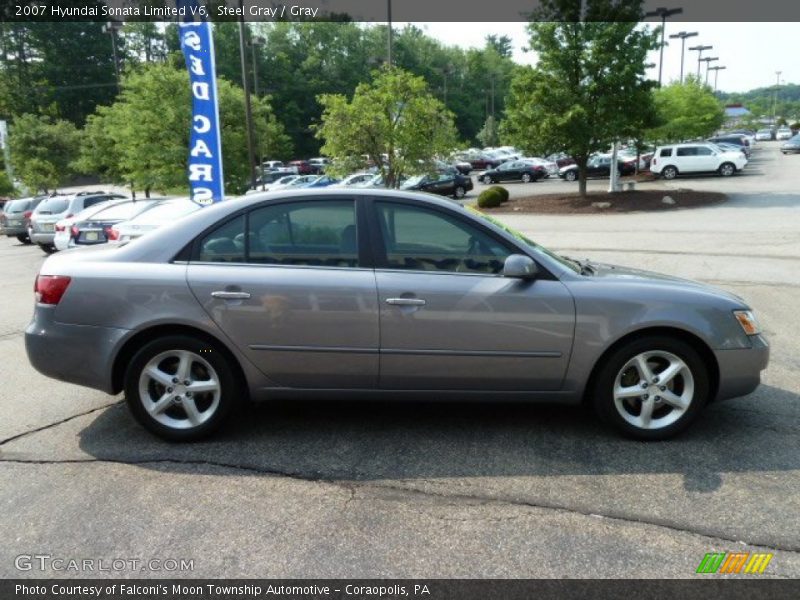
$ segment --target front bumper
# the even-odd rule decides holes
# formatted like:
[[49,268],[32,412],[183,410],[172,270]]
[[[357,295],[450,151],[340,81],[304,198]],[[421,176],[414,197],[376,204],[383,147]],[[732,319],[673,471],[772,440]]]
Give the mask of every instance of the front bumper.
[[770,348],[765,338],[761,335],[750,336],[752,347],[744,349],[716,350],[715,354],[719,369],[719,388],[715,399],[723,400],[747,395],[755,390],[760,383],[760,372],[768,367]]
[[55,306],[36,305],[34,317],[25,332],[25,345],[29,361],[36,370],[44,375],[62,381],[97,389],[113,395],[112,374],[113,359],[119,346],[127,334],[129,330],[103,327],[65,324],[54,320]]

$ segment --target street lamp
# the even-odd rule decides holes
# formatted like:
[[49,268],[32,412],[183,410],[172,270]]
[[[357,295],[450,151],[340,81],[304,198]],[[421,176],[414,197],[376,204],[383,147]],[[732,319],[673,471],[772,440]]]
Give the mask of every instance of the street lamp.
[[110,34],[112,46],[115,74],[118,93],[120,90],[120,71],[117,48],[116,39],[117,32],[122,28],[123,24],[117,21],[107,21],[102,27],[101,31],[105,34]]
[[780,82],[782,71],[776,71],[775,73],[777,78],[776,83],[773,103],[772,120],[772,125],[775,126],[776,120],[776,115],[778,90],[781,82]]
[[713,67],[709,67],[709,70],[714,70],[715,72],[714,87],[714,92],[718,91],[717,90],[718,78],[718,74],[720,70],[724,70],[727,68],[724,66],[715,66]]
[[720,59],[717,57],[706,57],[701,59],[702,61],[706,63],[706,67],[705,82],[706,86],[708,83],[708,76],[710,65],[709,63],[714,61],[718,61]]
[[391,68],[393,60],[392,58],[393,42],[392,19],[392,0],[387,0],[387,21],[388,25],[387,40],[387,65]]
[[257,71],[256,48],[258,46],[263,46],[266,42],[265,38],[258,36],[252,36],[250,42],[252,58],[253,84],[253,92],[255,97],[258,97],[259,93],[258,88],[258,75]]
[[681,85],[683,82],[684,59],[685,53],[685,40],[690,37],[693,37],[699,35],[698,32],[688,32],[682,31],[677,34],[669,35],[670,39],[681,39],[682,44],[681,49],[681,60],[680,79]]
[[690,47],[689,50],[692,51],[698,51],[697,77],[698,81],[700,77],[700,70],[702,55],[703,51],[708,50],[714,47],[711,45],[697,45],[699,46]]
[[662,22],[659,65],[659,76],[658,80],[660,88],[662,81],[663,55],[665,41],[664,43],[665,27],[665,23],[667,18],[674,15],[683,13],[683,8],[668,9],[663,7],[659,7],[653,11],[645,12],[645,18],[657,16],[661,18]]

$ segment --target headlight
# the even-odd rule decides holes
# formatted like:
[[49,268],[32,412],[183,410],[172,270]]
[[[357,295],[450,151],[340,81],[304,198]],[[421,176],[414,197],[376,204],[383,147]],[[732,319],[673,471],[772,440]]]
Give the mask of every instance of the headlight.
[[748,310],[739,310],[732,312],[744,331],[748,335],[756,335],[761,333],[761,329],[759,324],[752,311]]

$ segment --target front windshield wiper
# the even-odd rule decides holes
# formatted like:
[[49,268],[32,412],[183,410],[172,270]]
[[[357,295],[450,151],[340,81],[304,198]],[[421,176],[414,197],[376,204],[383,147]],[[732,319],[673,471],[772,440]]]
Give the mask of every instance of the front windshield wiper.
[[593,265],[591,265],[588,259],[582,260],[577,259],[565,256],[561,257],[575,264],[579,269],[580,275],[594,275],[596,271]]

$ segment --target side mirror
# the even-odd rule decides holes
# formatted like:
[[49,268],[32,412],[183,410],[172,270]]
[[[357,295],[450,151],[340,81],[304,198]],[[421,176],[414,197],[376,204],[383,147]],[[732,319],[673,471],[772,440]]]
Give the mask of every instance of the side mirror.
[[504,277],[515,278],[530,280],[534,279],[538,273],[538,269],[536,263],[530,257],[519,254],[512,254],[506,258],[502,273]]

